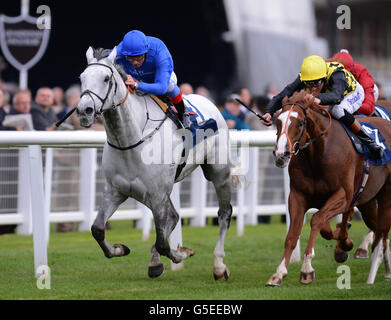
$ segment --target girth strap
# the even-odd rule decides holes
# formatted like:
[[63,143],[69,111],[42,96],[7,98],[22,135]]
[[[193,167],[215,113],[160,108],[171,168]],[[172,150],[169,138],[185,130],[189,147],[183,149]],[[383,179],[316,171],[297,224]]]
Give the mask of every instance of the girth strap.
[[366,185],[368,179],[370,166],[369,161],[368,159],[364,161],[364,167],[363,172],[358,189],[354,195],[349,207],[350,208],[352,208],[356,202],[359,196],[364,189]]

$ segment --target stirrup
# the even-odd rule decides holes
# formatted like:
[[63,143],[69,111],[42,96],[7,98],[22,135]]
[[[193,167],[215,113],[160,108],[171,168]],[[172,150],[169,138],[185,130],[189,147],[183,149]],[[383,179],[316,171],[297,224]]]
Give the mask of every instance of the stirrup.
[[183,115],[182,126],[183,124],[184,129],[189,129],[191,124],[190,120],[189,115],[186,111]]

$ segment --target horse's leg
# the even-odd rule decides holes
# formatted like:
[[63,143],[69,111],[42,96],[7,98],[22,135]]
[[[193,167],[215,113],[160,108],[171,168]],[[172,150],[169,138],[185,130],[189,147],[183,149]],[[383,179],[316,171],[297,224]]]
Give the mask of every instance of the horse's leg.
[[315,272],[311,264],[311,262],[315,255],[314,248],[317,235],[326,222],[330,220],[331,218],[344,211],[346,207],[346,197],[344,189],[341,188],[330,197],[322,208],[318,212],[314,214],[311,220],[311,230],[309,239],[307,247],[304,253],[304,261],[301,269],[300,282],[304,284],[312,283],[315,277]]
[[377,271],[384,257],[386,267],[386,279],[391,277],[390,255],[388,250],[389,246],[388,234],[391,226],[391,200],[389,196],[391,189],[391,184],[386,184],[378,195],[378,209],[377,222],[374,243],[373,241],[372,248],[372,261],[369,275],[367,280],[367,284],[372,284],[374,283]]
[[158,277],[163,273],[164,269],[163,263],[162,263],[160,259],[160,255],[156,248],[155,244],[153,244],[151,248],[151,259],[148,268],[148,273],[149,277],[153,278]]
[[360,245],[357,249],[354,255],[355,258],[369,258],[369,245],[373,243],[374,234],[373,230],[376,230],[377,214],[377,201],[378,200],[374,199],[369,202],[363,205],[357,206],[362,214],[362,217],[366,225],[372,230],[368,234],[364,236],[363,240]]
[[155,250],[153,246],[152,249],[152,254],[153,254],[151,262],[153,261],[157,261],[157,255],[155,251],[156,248],[157,253],[165,256],[172,260],[175,263],[179,263],[190,256],[194,255],[194,252],[190,249],[183,247],[179,247],[175,250],[170,248],[169,242],[168,240],[170,235],[174,229],[179,219],[179,216],[177,212],[170,199],[169,195],[167,195],[160,201],[155,201],[151,208],[154,218],[155,225],[156,235]]
[[107,188],[104,192],[103,201],[100,207],[96,218],[91,228],[92,234],[95,239],[98,243],[107,258],[117,257],[126,255],[130,253],[129,248],[122,244],[114,244],[112,247],[105,239],[105,227],[108,220],[117,209],[121,203],[125,201],[128,198],[122,194],[115,189],[108,185]]
[[206,179],[213,182],[219,203],[218,218],[219,228],[220,228],[218,240],[214,252],[214,265],[213,272],[215,280],[221,279],[226,280],[229,278],[230,273],[228,267],[222,262],[225,255],[224,244],[225,236],[230,224],[232,212],[232,207],[230,203],[231,199],[231,192],[230,169],[228,166],[222,165],[215,165],[209,164],[201,166]]
[[283,258],[275,273],[271,276],[266,285],[271,286],[279,286],[282,284],[282,280],[288,273],[288,267],[290,260],[291,255],[297,244],[302,228],[304,220],[304,216],[306,209],[306,199],[300,194],[291,189],[289,196],[288,203],[289,207],[290,223],[289,229],[286,237]]
[[335,261],[339,263],[345,262],[349,256],[348,252],[353,248],[353,241],[349,238],[348,233],[349,226],[348,223],[352,218],[354,213],[354,208],[352,208],[348,211],[343,214],[342,222],[338,224],[336,229],[334,232],[334,238],[337,242],[334,254]]

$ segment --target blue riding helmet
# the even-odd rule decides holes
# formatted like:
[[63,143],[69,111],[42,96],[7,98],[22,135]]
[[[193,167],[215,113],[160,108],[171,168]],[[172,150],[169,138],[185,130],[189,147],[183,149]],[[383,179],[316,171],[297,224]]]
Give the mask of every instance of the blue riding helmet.
[[149,47],[149,43],[147,39],[147,38],[143,32],[136,30],[132,30],[126,34],[122,42],[122,54],[124,55],[131,56],[135,56],[144,54],[148,51]]

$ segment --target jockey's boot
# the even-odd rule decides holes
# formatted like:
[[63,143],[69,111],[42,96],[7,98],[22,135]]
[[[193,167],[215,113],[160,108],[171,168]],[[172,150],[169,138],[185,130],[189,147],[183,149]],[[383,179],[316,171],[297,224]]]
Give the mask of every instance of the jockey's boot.
[[174,104],[178,112],[178,118],[182,124],[185,129],[188,129],[190,126],[190,122],[189,115],[186,111],[185,113],[185,106],[183,100],[180,100],[178,103]]
[[367,134],[364,130],[362,130],[360,123],[356,120],[355,120],[349,129],[354,133],[355,133],[360,140],[362,142],[367,146],[370,152],[375,159],[381,159],[384,153],[384,149],[379,145],[369,136]]

